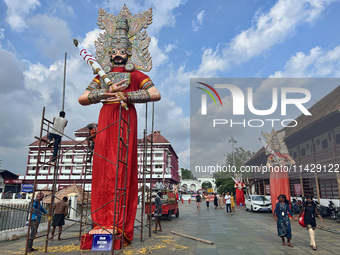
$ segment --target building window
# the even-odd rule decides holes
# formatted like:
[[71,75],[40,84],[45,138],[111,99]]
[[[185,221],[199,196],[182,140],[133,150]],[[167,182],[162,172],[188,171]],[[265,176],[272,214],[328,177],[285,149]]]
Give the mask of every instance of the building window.
[[164,155],[161,153],[157,153],[156,152],[155,157],[162,157]]
[[297,153],[295,151],[293,154],[293,158],[296,159],[297,157]]
[[316,141],[316,145],[320,145],[320,140],[318,138]]
[[38,156],[34,156],[33,159],[38,159]]
[[68,159],[72,159],[72,155],[66,155],[66,157],[64,158]]
[[71,166],[65,166],[65,170],[71,170]]
[[324,139],[322,142],[322,149],[324,149],[328,148],[328,143],[327,139]]
[[162,167],[162,165],[155,165],[156,170],[157,169],[161,169]]
[[336,144],[340,144],[340,133],[335,136],[336,142]]
[[301,155],[302,157],[306,155],[306,151],[305,148],[302,148],[301,151]]

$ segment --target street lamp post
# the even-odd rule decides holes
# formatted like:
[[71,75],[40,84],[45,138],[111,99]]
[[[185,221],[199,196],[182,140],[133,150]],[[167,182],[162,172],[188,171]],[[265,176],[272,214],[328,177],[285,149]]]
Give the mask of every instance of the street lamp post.
[[235,166],[235,162],[234,151],[234,143],[238,143],[237,142],[233,137],[233,136],[230,137],[232,138],[228,141],[232,143],[232,154],[233,162],[233,166]]

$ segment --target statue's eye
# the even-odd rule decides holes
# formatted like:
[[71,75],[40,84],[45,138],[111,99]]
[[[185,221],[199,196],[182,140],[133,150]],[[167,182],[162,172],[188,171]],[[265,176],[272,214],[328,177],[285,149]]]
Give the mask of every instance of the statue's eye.
[[121,55],[125,55],[126,54],[126,50],[121,50]]
[[117,51],[116,50],[112,50],[111,53],[112,55],[116,55],[117,53]]

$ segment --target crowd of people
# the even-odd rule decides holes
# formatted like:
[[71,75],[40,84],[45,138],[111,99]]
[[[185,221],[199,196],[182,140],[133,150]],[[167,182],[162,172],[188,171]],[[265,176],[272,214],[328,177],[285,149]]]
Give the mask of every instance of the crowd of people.
[[212,194],[213,198],[211,198],[209,194],[204,195],[204,194],[197,193],[196,198],[197,211],[201,212],[200,211],[201,205],[202,200],[205,199],[206,203],[206,208],[209,209],[210,201],[212,200],[214,204],[214,209],[219,209],[217,208],[223,209],[225,204],[226,208],[228,214],[232,215],[232,213],[235,209],[235,199],[233,193],[231,193],[231,195],[228,191],[227,193],[219,194],[215,194],[217,193]]
[[[277,227],[278,235],[281,238],[283,246],[286,246],[285,238],[287,241],[287,246],[294,247],[291,243],[292,233],[291,228],[291,224],[290,219],[294,219],[296,221],[300,220],[300,224],[307,229],[310,239],[310,245],[314,251],[317,249],[315,240],[316,218],[317,216],[323,223],[323,219],[319,213],[316,205],[311,196],[307,197],[302,209],[296,218],[294,217],[292,212],[290,208],[290,203],[284,194],[280,194],[278,198],[278,201],[275,208],[273,212],[273,216],[277,223]],[[214,193],[213,196],[214,208],[217,209],[218,207],[222,210],[225,204],[227,215],[232,215],[235,210],[235,199],[233,193],[228,192],[225,194],[218,194]],[[206,205],[207,210],[209,210],[209,204],[211,200],[209,193],[206,195],[197,193],[196,197],[196,201],[197,211],[200,212],[202,200],[205,199]],[[299,217],[303,216],[303,218]]]

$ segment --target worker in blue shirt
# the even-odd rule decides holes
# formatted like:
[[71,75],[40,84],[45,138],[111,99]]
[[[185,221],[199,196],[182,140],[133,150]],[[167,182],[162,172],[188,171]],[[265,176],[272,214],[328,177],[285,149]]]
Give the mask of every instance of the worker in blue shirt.
[[[37,229],[38,229],[42,214],[47,214],[46,210],[42,207],[41,203],[40,203],[44,195],[43,193],[40,193],[36,195],[36,198],[33,203],[33,208],[31,217],[31,221],[30,234],[28,243],[28,247],[27,252],[37,251],[38,250],[33,248],[33,243],[34,239],[33,239],[36,235]],[[28,209],[31,210],[31,209],[32,208]]]

